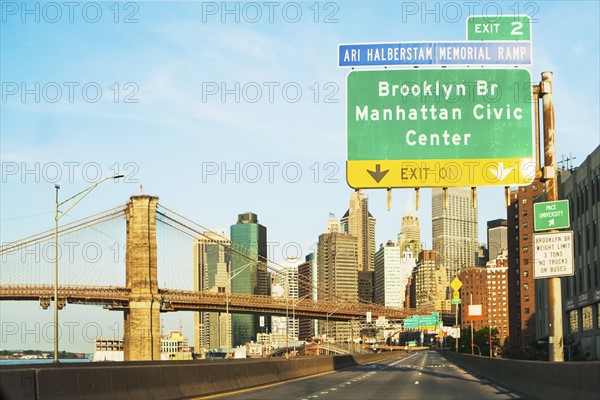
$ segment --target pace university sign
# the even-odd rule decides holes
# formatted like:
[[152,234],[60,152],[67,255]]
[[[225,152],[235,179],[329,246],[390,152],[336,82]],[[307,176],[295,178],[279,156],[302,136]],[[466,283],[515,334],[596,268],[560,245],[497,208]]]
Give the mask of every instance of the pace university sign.
[[347,78],[347,181],[352,188],[396,188],[527,185],[533,181],[535,170],[531,77],[529,71],[521,69],[414,69],[398,70],[351,71]]

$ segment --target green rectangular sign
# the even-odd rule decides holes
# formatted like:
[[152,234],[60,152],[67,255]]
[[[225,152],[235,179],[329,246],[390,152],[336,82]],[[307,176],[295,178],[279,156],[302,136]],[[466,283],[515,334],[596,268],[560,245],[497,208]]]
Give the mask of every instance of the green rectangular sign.
[[413,69],[409,70],[360,70],[349,72],[347,79],[347,181],[352,188],[494,186],[525,185],[531,183],[535,174],[532,86],[530,72],[522,69]]
[[522,15],[516,16],[469,16],[467,19],[467,40],[512,40],[527,41],[531,40],[531,21],[530,16]]
[[560,200],[557,201],[534,203],[534,230],[539,231],[568,228],[570,226],[569,217],[569,205],[568,200]]
[[405,329],[419,329],[423,327],[434,327],[440,325],[439,318],[439,312],[433,312],[429,315],[415,315],[410,318],[404,319],[404,325],[403,325]]
[[461,299],[451,299],[451,304],[461,304]]

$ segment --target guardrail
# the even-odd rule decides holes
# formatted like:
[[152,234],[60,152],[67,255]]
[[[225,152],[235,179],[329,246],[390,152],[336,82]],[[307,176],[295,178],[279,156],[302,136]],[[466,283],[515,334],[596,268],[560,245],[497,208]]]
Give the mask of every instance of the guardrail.
[[475,356],[447,351],[439,352],[448,359],[468,370],[532,398],[547,399],[598,399],[600,394],[600,361],[582,362],[554,362],[518,360]]

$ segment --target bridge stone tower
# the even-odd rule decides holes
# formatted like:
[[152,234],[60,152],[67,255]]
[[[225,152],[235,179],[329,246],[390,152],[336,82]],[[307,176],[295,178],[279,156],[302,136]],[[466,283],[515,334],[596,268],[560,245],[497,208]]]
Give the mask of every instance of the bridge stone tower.
[[160,296],[158,292],[157,271],[156,214],[156,209],[158,197],[146,195],[135,195],[127,205],[126,214],[127,233],[126,242],[126,285],[131,291],[129,301],[129,309],[124,311],[124,360],[160,360]]

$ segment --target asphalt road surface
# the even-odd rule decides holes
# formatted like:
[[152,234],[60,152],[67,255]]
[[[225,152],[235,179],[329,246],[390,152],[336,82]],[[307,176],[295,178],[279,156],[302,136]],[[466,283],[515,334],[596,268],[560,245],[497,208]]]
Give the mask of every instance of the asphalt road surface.
[[357,366],[307,378],[214,396],[210,398],[229,399],[256,399],[265,400],[269,399],[286,400],[345,400],[358,399],[362,400],[431,399],[439,400],[446,399],[515,399],[521,397],[506,388],[472,375],[434,351],[419,351],[408,355],[402,354],[397,357],[375,363]]

